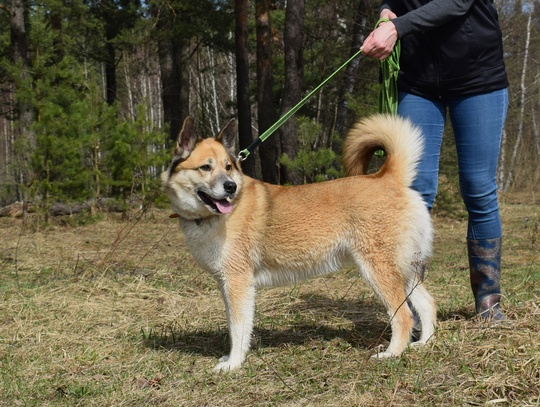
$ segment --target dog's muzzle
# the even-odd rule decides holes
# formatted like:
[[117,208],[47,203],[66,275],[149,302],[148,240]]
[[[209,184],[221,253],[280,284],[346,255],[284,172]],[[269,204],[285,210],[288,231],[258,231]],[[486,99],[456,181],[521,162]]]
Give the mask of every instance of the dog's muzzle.
[[225,193],[223,197],[215,197],[206,192],[200,190],[196,193],[203,203],[215,213],[222,214],[227,214],[231,212],[233,208],[231,201],[235,196],[237,189],[237,184],[233,181],[228,180],[224,182],[222,186]]

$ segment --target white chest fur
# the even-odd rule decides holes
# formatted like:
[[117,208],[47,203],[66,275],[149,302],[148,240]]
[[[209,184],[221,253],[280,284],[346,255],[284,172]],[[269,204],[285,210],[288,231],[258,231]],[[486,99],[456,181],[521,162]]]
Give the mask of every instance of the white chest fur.
[[192,255],[198,264],[207,271],[213,274],[220,274],[223,263],[223,241],[220,237],[220,233],[222,229],[220,219],[216,217],[212,217],[201,221],[195,221],[180,219],[180,225],[182,230],[187,244]]

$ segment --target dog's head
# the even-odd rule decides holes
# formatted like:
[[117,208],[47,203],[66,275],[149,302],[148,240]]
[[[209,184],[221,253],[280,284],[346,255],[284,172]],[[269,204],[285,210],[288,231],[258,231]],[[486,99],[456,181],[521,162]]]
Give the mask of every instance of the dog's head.
[[170,168],[161,175],[163,189],[171,201],[174,212],[185,219],[202,219],[214,215],[225,215],[232,211],[241,188],[243,176],[239,164],[234,156],[236,129],[234,121],[230,121],[215,137],[203,139],[197,132],[191,118],[187,117],[179,134],[175,152]]

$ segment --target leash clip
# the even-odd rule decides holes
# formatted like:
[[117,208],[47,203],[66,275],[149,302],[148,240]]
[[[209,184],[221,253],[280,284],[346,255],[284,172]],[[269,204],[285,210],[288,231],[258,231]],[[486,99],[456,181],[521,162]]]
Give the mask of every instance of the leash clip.
[[244,150],[242,151],[240,151],[237,157],[237,162],[242,162],[246,160],[249,154]]

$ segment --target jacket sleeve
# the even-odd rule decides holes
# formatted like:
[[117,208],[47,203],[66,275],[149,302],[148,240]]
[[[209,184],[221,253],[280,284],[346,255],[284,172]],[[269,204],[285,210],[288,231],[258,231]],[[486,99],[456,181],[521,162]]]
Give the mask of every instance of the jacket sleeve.
[[[399,38],[413,32],[424,32],[442,25],[455,18],[464,15],[471,7],[475,0],[433,0],[392,20],[398,32]],[[400,8],[397,4],[402,2],[402,0],[382,0],[381,9],[389,9],[394,11]]]

